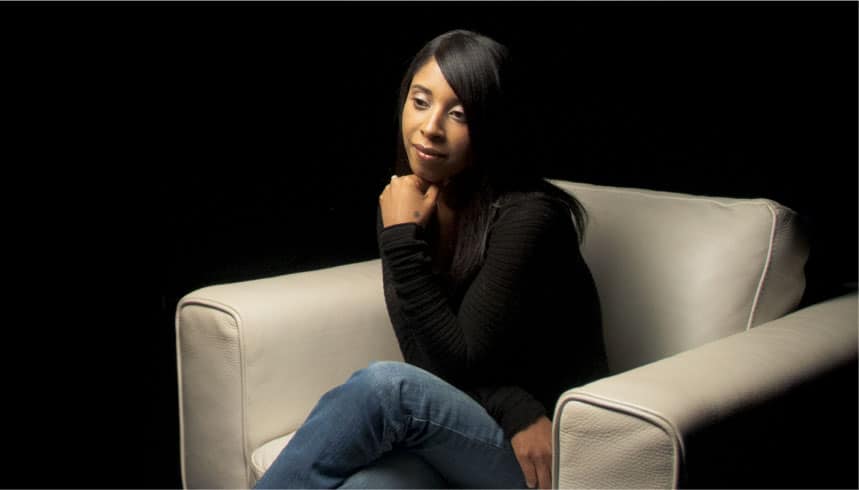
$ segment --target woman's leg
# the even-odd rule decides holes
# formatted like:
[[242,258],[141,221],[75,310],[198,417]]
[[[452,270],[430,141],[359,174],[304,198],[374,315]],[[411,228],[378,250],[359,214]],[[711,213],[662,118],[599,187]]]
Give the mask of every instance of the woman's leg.
[[394,450],[384,455],[376,461],[352,474],[339,488],[344,489],[437,489],[448,488],[448,484],[436,470],[419,456],[402,450]]
[[258,483],[255,488],[335,488],[343,484],[346,479],[393,449],[408,451],[419,456],[435,468],[451,486],[463,488],[525,488],[524,478],[509,442],[505,439],[501,428],[475,400],[436,376],[409,364],[393,362],[377,362],[354,374],[347,382],[325,394],[306,420]]

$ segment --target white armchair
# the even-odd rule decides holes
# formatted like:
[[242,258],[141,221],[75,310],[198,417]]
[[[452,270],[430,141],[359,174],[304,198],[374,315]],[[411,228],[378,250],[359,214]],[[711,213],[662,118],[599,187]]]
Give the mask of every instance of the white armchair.
[[[679,486],[725,486],[717,476],[738,460],[737,454],[755,454],[757,440],[772,434],[764,421],[770,412],[785,412],[775,402],[817,383],[832,388],[832,374],[854,366],[857,358],[857,299],[855,293],[795,311],[805,287],[804,265],[809,251],[790,209],[766,199],[730,199],[555,181],[557,185],[577,195],[591,217],[581,250],[594,275],[603,310],[604,333],[612,375],[584,386],[573,386],[557,400],[554,421],[554,487],[559,488],[673,488]],[[373,360],[402,360],[387,314],[382,289],[379,259],[330,268],[203,288],[182,297],[176,313],[182,476],[185,488],[235,488],[252,486],[273,460],[322,394]],[[723,459],[713,447],[738,444],[743,450]]]

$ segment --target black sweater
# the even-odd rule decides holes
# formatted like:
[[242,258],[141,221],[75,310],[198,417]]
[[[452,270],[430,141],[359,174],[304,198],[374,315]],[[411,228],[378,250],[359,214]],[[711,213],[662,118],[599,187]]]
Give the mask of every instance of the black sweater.
[[520,194],[500,206],[490,224],[483,265],[455,298],[444,278],[433,271],[428,232],[414,222],[382,227],[380,208],[377,218],[377,233],[382,263],[386,304],[405,361],[434,373],[467,393],[480,403],[501,426],[508,439],[543,415],[550,417],[561,392],[607,374],[601,327],[598,296],[590,273],[580,254],[575,227],[568,207],[542,194]]

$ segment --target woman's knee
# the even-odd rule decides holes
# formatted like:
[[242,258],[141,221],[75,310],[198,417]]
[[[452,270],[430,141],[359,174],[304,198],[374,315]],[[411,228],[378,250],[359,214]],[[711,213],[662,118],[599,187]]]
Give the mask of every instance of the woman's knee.
[[374,393],[389,398],[396,396],[404,386],[421,384],[431,374],[415,366],[406,363],[393,361],[377,361],[372,363],[367,367],[356,372],[352,377],[349,382],[357,385],[368,393]]

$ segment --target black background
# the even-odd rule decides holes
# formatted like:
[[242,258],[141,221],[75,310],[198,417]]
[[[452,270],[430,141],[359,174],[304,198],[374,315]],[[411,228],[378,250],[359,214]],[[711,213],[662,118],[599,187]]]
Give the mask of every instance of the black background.
[[857,273],[857,2],[788,2],[406,3],[37,3],[0,5],[5,117],[4,186],[7,299],[3,416],[7,448],[2,487],[164,488],[180,486],[173,314],[179,297],[201,286],[375,259],[375,200],[391,171],[395,138],[396,89],[411,56],[430,38],[451,28],[474,28],[507,44],[532,73],[533,98],[552,163],[543,172],[550,178],[701,194],[775,199],[799,212],[812,243],[805,305],[855,288]]

